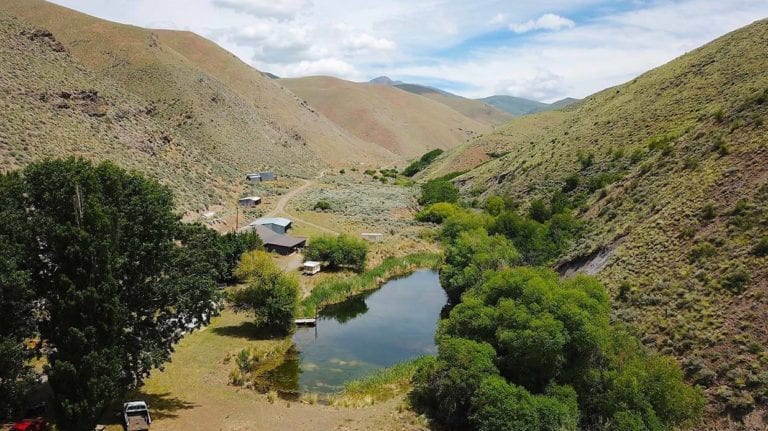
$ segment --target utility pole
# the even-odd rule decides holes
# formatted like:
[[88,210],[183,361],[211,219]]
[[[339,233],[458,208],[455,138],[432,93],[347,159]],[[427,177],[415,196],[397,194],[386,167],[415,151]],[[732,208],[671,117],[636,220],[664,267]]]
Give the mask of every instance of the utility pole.
[[239,206],[240,205],[236,206],[236,222],[234,227],[233,232],[236,233],[239,225]]

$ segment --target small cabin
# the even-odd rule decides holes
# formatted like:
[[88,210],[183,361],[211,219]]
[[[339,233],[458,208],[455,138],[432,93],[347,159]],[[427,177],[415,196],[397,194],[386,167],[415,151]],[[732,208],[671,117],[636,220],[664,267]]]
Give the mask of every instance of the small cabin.
[[361,235],[363,239],[373,242],[379,242],[383,240],[383,234],[381,233],[362,233]]
[[246,175],[246,181],[253,183],[260,182],[262,181],[261,175],[258,173],[251,173]]
[[277,179],[277,176],[272,172],[261,172],[259,173],[260,177],[260,181],[273,181]]
[[245,197],[238,200],[238,204],[241,206],[248,207],[252,207],[260,204],[261,202],[261,198],[256,196],[251,196],[249,197]]
[[316,261],[306,261],[303,265],[303,274],[308,275],[313,275],[319,273],[321,270],[321,263]]

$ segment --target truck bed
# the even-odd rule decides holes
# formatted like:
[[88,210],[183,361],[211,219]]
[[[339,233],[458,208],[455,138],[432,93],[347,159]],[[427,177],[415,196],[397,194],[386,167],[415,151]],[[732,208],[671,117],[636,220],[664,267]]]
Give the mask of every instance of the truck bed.
[[136,415],[138,416],[129,416],[128,419],[127,428],[126,426],[127,431],[144,431],[149,430],[149,425],[146,417]]

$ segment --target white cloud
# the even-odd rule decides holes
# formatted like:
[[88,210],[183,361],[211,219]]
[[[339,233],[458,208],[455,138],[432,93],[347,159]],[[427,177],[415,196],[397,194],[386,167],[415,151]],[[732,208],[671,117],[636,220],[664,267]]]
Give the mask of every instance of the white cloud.
[[531,72],[525,71],[514,75],[508,79],[500,81],[496,85],[494,93],[497,94],[521,97],[533,100],[543,100],[556,99],[560,97],[562,93],[564,85],[564,81],[563,77],[551,72],[552,71],[539,69]]
[[363,32],[362,34],[352,35],[346,38],[343,43],[344,47],[352,50],[361,51],[388,51],[396,49],[396,44],[392,41],[385,38],[379,38]]
[[488,23],[490,25],[497,25],[505,23],[507,21],[507,17],[505,14],[501,13],[497,13],[494,17],[489,20]]
[[555,31],[567,28],[572,28],[575,26],[575,22],[567,18],[551,13],[547,13],[534,20],[530,20],[523,23],[516,23],[510,24],[509,28],[516,33],[524,33],[536,30],[542,30]]
[[301,76],[328,75],[340,77],[344,77],[348,79],[358,79],[359,73],[355,67],[346,61],[336,58],[324,58],[319,60],[309,61],[301,61],[297,63],[277,70],[281,76]]
[[309,8],[311,4],[306,0],[212,0],[213,4],[220,7],[230,9],[234,11],[259,17],[273,18],[285,20],[293,18],[300,12]]

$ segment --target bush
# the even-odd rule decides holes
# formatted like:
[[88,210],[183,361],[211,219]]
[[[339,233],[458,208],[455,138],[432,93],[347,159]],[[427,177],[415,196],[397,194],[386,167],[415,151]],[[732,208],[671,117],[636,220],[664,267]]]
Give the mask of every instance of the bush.
[[422,205],[426,205],[441,202],[456,203],[460,197],[458,189],[448,180],[443,179],[429,180],[421,186],[422,195],[419,199],[419,203]]
[[484,379],[498,374],[498,370],[494,364],[495,352],[490,345],[460,338],[446,338],[439,343],[437,359],[433,362],[428,362],[419,368],[414,375],[414,385],[411,398],[413,404],[450,427],[461,428],[466,426],[472,398]]
[[363,240],[350,237],[346,235],[335,236],[323,236],[313,239],[309,244],[305,250],[305,258],[325,262],[326,266],[331,269],[350,268],[358,272],[362,272],[365,268],[368,246]]
[[470,415],[470,421],[478,431],[505,431],[509,430],[532,431],[574,431],[578,429],[579,412],[576,400],[576,394],[571,387],[552,387],[546,395],[533,395],[524,388],[509,384],[502,378],[497,375],[484,379],[472,400],[472,411]]
[[707,203],[702,209],[701,216],[702,214],[702,219],[707,221],[710,220],[714,219],[717,215],[717,208],[714,203]]
[[284,332],[288,331],[293,327],[295,314],[299,301],[299,283],[295,277],[284,274],[274,261],[269,253],[262,251],[254,251],[245,254],[235,270],[237,277],[249,283],[246,287],[237,289],[230,294],[230,298],[236,310],[254,312],[256,324],[260,326]]
[[579,183],[579,175],[574,173],[565,178],[565,182],[562,188],[562,191],[566,193],[570,192],[574,190],[578,187]]
[[330,203],[324,200],[320,200],[313,206],[313,210],[315,210],[326,211],[331,209],[331,207]]
[[481,280],[484,272],[488,270],[498,270],[513,266],[519,262],[520,256],[512,243],[504,237],[499,235],[489,236],[485,229],[479,228],[474,230],[462,232],[454,242],[446,248],[445,263],[440,272],[440,282],[452,303],[458,303],[464,291],[472,287]]
[[759,257],[763,257],[768,256],[768,237],[764,237],[752,248],[752,254]]
[[725,289],[734,294],[738,294],[742,293],[745,289],[751,278],[749,273],[746,269],[742,268],[737,269],[732,271],[727,274],[722,281],[721,286]]
[[413,162],[403,170],[403,176],[411,177],[428,166],[430,164],[440,155],[444,152],[442,149],[436,149],[428,152],[423,155],[420,159]]
[[442,203],[433,204],[415,214],[415,219],[420,222],[443,223],[448,218],[455,215],[463,210],[453,204],[441,202]]
[[497,216],[503,212],[506,208],[505,202],[503,198],[498,196],[490,196],[486,201],[484,207],[485,211],[490,215]]
[[549,208],[543,200],[539,199],[536,199],[531,202],[528,212],[529,217],[534,220],[540,223],[544,223],[551,217],[551,213]]
[[594,161],[594,154],[591,152],[585,153],[581,151],[579,151],[577,155],[577,157],[582,169],[585,169],[593,165]]

